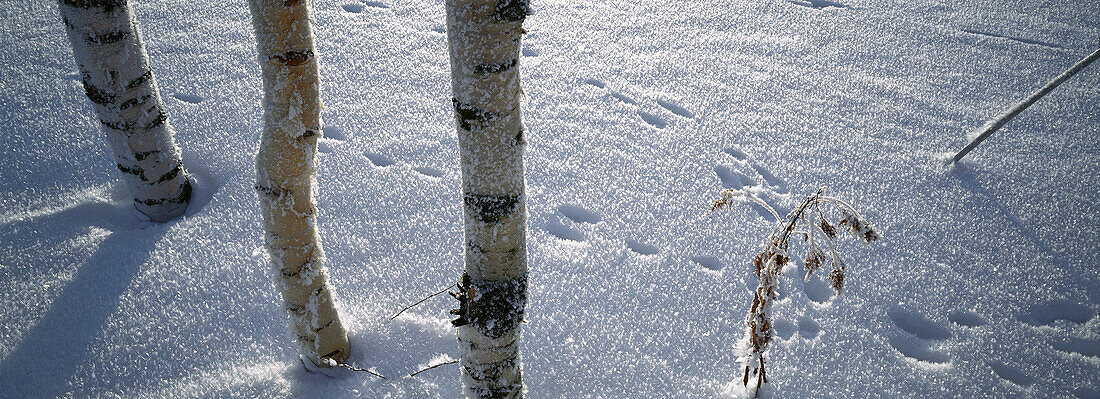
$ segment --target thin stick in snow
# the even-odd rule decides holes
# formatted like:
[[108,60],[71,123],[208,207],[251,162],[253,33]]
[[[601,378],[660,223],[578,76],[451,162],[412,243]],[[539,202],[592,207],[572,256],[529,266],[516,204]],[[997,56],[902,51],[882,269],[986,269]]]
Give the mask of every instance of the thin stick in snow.
[[359,372],[364,372],[378,377],[386,380],[386,377],[380,374],[375,372],[368,369],[359,368],[343,363],[333,361],[329,364],[335,367],[340,367],[345,368],[352,371]]
[[1009,121],[1065,81],[1093,62],[1100,57],[1100,47],[1097,50],[1078,62],[1069,69],[1045,85],[1026,99],[1018,103],[1010,109],[992,121],[986,124],[980,134],[953,157],[952,162],[957,162],[993,133],[998,130]]
[[445,292],[451,288],[455,286],[455,284],[446,287],[445,288],[418,301],[417,302],[407,306],[392,316],[391,315],[390,321],[395,319],[406,311],[424,302],[429,299],[439,295]]
[[459,363],[459,360],[454,360],[432,365],[427,367],[410,374],[409,377],[414,377],[419,374],[426,371],[430,370],[446,365]]

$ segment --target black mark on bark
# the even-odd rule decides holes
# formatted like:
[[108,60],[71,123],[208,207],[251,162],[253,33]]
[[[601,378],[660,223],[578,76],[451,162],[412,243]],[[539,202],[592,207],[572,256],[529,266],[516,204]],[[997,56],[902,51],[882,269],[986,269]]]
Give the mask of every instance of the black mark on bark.
[[87,97],[94,103],[105,106],[116,101],[116,96],[112,93],[101,89],[97,87],[90,82],[90,77],[84,76],[82,81]]
[[312,49],[305,49],[307,50],[293,51],[288,51],[284,53],[270,56],[270,58],[288,66],[300,66],[310,61],[314,57],[314,53]]
[[151,94],[135,98],[125,101],[120,104],[120,110],[125,110],[131,107],[144,104],[147,101],[152,98]]
[[121,164],[116,164],[117,168],[122,172],[127,174],[131,174],[139,177],[140,179],[144,180],[144,170],[137,166],[131,168]]
[[131,31],[129,30],[119,30],[110,32],[88,36],[87,40],[90,44],[101,45],[116,43],[126,39],[130,35]]
[[133,123],[124,121],[118,122],[112,122],[104,120],[99,120],[103,125],[109,128],[120,131],[128,131],[133,128]]
[[524,137],[524,133],[522,129],[515,135],[512,141],[512,146],[517,146],[525,144]]
[[[172,180],[181,173],[182,169],[182,164],[178,164],[177,166],[168,172],[167,172],[151,184],[156,184]],[[143,175],[141,179],[145,180]]]
[[473,215],[476,220],[489,224],[496,223],[502,218],[512,213],[517,209],[521,196],[517,195],[490,196],[486,195],[464,194],[464,204],[466,212]]
[[480,75],[484,75],[494,73],[500,73],[512,68],[518,64],[518,60],[514,59],[503,63],[493,64],[484,64],[475,66],[474,73]]
[[105,12],[111,12],[116,9],[124,9],[126,6],[126,0],[61,0],[61,4],[62,4],[72,7],[85,9],[96,8],[101,8]]
[[286,190],[276,187],[268,187],[257,184],[254,187],[259,193],[266,196],[273,197],[277,198],[283,196],[286,192]]
[[474,122],[479,127],[484,127],[487,123],[496,118],[495,114],[491,112],[482,110],[472,105],[460,102],[457,98],[452,98],[456,114],[461,128],[468,131],[472,131],[475,127]]
[[157,154],[161,152],[160,150],[151,150],[153,151],[140,152],[134,153],[134,156],[137,161],[142,161],[155,154]]
[[126,85],[126,89],[133,89],[143,84],[152,77],[152,72],[147,70],[146,72]]
[[528,14],[529,9],[528,4],[528,0],[499,0],[492,15],[492,19],[498,22],[512,22],[523,21]]
[[518,328],[523,319],[526,302],[527,277],[523,276],[519,278],[503,281],[496,281],[471,279],[471,283],[477,294],[476,300],[469,300],[467,317],[472,325],[482,334],[493,339],[499,338],[511,331]]
[[178,204],[185,204],[190,200],[192,189],[189,179],[185,181],[179,194],[175,197],[156,199],[139,200],[135,198],[134,201],[148,206],[152,206],[171,203]]
[[158,113],[154,120],[145,126],[146,130],[155,128],[163,124],[167,120],[167,116],[162,110],[158,109]]

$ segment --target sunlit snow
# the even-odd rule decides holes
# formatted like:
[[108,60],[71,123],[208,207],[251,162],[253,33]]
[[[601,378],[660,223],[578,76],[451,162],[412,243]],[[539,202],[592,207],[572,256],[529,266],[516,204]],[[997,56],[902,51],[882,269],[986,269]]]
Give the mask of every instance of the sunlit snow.
[[[765,208],[750,203],[708,216],[709,206],[724,188],[746,189],[783,214],[819,188],[852,204],[883,236],[872,246],[840,241],[848,272],[843,295],[834,295],[826,282],[791,268],[780,282],[764,398],[1100,397],[1100,65],[1089,66],[1017,117],[954,166],[943,161],[966,143],[968,135],[1100,46],[1100,2],[826,0],[534,0],[520,65],[523,83],[530,289],[521,350],[529,397],[682,398],[744,397],[739,346],[756,282],[750,265],[775,221]],[[314,16],[326,138],[317,159],[318,221],[329,275],[354,352],[347,363],[385,375],[386,380],[348,370],[306,371],[286,333],[286,316],[265,260],[254,167],[262,123],[260,72],[247,2],[131,0],[186,167],[195,178],[194,200],[185,217],[162,225],[145,222],[130,209],[98,121],[84,93],[55,1],[9,0],[0,5],[0,236],[0,397],[458,397],[462,388],[456,364],[407,375],[460,356],[448,311],[458,303],[442,294],[390,320],[402,308],[457,281],[463,266],[461,171],[452,102],[442,0],[315,0]]]

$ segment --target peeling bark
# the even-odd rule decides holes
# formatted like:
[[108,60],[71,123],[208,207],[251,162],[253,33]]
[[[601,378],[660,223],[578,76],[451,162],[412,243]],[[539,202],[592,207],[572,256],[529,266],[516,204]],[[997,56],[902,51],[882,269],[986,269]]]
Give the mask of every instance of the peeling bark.
[[155,222],[164,222],[184,214],[190,199],[191,186],[163,106],[133,15],[125,0],[59,0],[59,10],[80,71],[85,92],[97,114],[111,148],[117,167],[123,174],[123,180],[130,190],[136,208]]
[[316,211],[313,195],[318,134],[321,130],[318,65],[315,55],[310,19],[310,1],[249,0],[264,83],[264,128],[259,152],[256,157],[257,177],[256,186],[263,216],[265,242],[290,321],[291,334],[298,342],[301,355],[321,367],[331,367],[331,360],[342,364],[350,354],[346,330],[340,321],[324,262],[324,257],[317,230]]
[[519,348],[521,329],[527,297],[526,216],[523,153],[524,146],[519,65],[522,24],[527,12],[527,0],[446,0],[447,28],[452,78],[453,102],[461,155],[465,232],[465,273],[463,277],[460,316],[456,323],[462,356],[460,361],[466,396],[478,398],[520,398],[524,396]]

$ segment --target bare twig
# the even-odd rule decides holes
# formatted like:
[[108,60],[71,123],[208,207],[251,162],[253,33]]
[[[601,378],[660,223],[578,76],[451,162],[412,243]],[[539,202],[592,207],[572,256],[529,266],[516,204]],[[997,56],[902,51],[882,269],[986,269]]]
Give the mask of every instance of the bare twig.
[[420,300],[415,303],[404,308],[391,317],[390,320],[393,320],[406,311],[424,302],[429,299],[439,295],[447,291],[451,288],[455,286],[455,284],[452,284],[439,291],[424,298]]
[[1091,63],[1100,57],[1100,47],[1098,49],[1078,62],[1069,69],[1049,82],[1030,96],[1016,104],[995,119],[989,122],[984,126],[978,136],[969,143],[952,158],[951,162],[957,162],[984,140],[999,129],[1024,110]]
[[344,368],[352,371],[361,372],[365,372],[383,379],[387,378],[382,375],[367,369],[358,368],[344,363],[335,363],[335,366]]
[[445,362],[433,365],[417,371],[409,375],[409,377],[413,377],[423,372],[442,366],[451,364],[455,364],[459,363],[459,360],[453,360],[451,361]]

